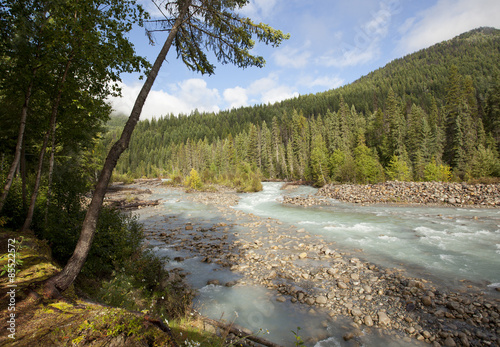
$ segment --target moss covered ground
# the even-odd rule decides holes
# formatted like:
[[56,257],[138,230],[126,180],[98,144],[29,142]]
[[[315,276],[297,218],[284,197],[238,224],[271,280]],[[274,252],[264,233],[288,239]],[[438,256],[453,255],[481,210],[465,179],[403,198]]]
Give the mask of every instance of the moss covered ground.
[[46,242],[39,240],[30,232],[20,233],[0,228],[0,271],[8,270],[10,245],[15,238],[16,272],[14,281],[10,281],[7,271],[0,276],[0,346],[172,346],[176,344],[184,346],[223,346],[225,340],[203,329],[203,322],[192,319],[178,317],[170,323],[170,334],[164,331],[165,324],[147,316],[143,313],[130,311],[117,307],[111,307],[86,299],[79,288],[72,287],[63,293],[62,297],[56,300],[43,299],[43,282],[62,269],[51,257],[51,251]]

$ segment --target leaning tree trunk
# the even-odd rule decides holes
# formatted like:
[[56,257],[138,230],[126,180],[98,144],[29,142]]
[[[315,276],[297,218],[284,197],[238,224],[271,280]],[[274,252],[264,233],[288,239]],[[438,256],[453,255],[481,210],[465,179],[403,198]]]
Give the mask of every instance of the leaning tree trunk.
[[47,281],[45,291],[45,295],[49,297],[54,297],[59,295],[59,291],[64,291],[72,284],[81,270],[89,253],[96,229],[97,223],[102,206],[102,203],[113,171],[120,156],[128,146],[133,131],[140,117],[143,106],[157,76],[159,70],[188,11],[191,1],[185,1],[177,19],[172,27],[168,37],[163,46],[136,100],[133,108],[120,138],[112,147],[109,152],[104,164],[93,194],[92,199],[83,222],[81,233],[73,254],[62,271]]
[[66,80],[72,61],[72,56],[67,61],[64,72],[58,87],[57,94],[53,104],[49,128],[46,133],[41,150],[40,151],[39,160],[37,170],[37,174],[33,191],[31,198],[30,203],[25,221],[20,231],[28,230],[31,224],[33,217],[41,179],[43,166],[43,162],[50,135],[53,129],[55,131],[56,120],[59,107],[63,91],[63,86]]
[[34,77],[36,70],[33,73],[33,78],[29,85],[26,93],[24,102],[21,113],[20,125],[19,130],[14,159],[11,166],[7,176],[3,192],[0,198],[0,213],[3,208],[6,200],[14,178],[17,168],[18,168],[21,156],[21,151],[24,138],[24,131],[25,131],[28,108],[31,97],[33,85]]

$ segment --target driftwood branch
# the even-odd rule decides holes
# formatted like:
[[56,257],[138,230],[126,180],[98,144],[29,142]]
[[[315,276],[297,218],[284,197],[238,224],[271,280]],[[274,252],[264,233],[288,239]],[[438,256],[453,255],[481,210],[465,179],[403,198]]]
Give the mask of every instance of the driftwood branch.
[[215,326],[225,330],[241,338],[252,341],[264,346],[269,347],[282,347],[282,346],[273,342],[263,338],[255,335],[249,330],[243,327],[239,326],[235,324],[228,324],[215,320],[199,315],[199,318],[204,321],[213,326]]

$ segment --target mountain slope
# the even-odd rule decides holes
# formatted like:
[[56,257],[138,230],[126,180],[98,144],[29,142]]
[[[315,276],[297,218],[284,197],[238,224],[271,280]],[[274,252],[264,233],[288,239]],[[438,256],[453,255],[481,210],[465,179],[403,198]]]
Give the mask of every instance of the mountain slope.
[[[500,30],[489,28],[479,28],[394,61],[346,86],[312,95],[305,95],[270,105],[259,105],[224,111],[217,114],[195,112],[188,116],[169,116],[158,119],[141,121],[136,128],[129,151],[118,164],[118,172],[136,176],[160,174],[177,170],[185,174],[193,167],[199,169],[212,167],[212,171],[220,173],[220,158],[216,158],[231,134],[232,144],[239,160],[261,170],[265,177],[314,179],[313,138],[320,133],[315,146],[322,146],[321,158],[326,158],[322,164],[324,181],[333,180],[364,181],[358,178],[333,173],[337,164],[332,164],[332,156],[337,149],[354,160],[354,151],[362,135],[373,158],[387,169],[392,157],[396,155],[406,164],[413,179],[423,179],[423,167],[433,159],[436,165],[445,164],[457,169],[456,177],[474,176],[471,161],[480,148],[491,148],[493,142],[500,143],[500,118],[492,104],[498,83],[500,55]],[[118,135],[111,133],[107,137],[107,145]],[[498,154],[488,152],[480,155],[491,158]],[[415,131],[419,133],[417,140],[411,138]],[[373,176],[380,180],[384,175],[379,174]]]

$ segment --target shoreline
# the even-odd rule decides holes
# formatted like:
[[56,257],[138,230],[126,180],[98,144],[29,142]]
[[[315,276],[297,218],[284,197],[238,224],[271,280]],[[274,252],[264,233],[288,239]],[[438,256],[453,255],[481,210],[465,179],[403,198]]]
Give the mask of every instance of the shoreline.
[[375,204],[386,204],[396,206],[429,206],[473,208],[496,208],[500,207],[500,184],[477,184],[434,182],[409,182],[390,181],[382,183],[363,185],[354,184],[326,185],[318,190],[316,196],[323,198],[329,198],[340,201],[345,202],[370,205]]
[[[301,229],[294,227],[285,229],[279,220],[264,218],[234,210],[230,207],[238,202],[238,197],[234,192],[189,193],[188,200],[216,206],[220,213],[237,222],[237,216],[251,219],[245,226],[253,230],[259,228],[267,229],[267,234],[250,241],[226,239],[227,233],[230,227],[229,223],[218,223],[210,231],[220,230],[222,234],[206,232],[195,225],[187,225],[181,230],[168,230],[162,234],[150,231],[148,237],[170,244],[177,242],[190,230],[196,240],[183,239],[183,249],[202,256],[205,262],[213,262],[243,276],[243,280],[228,285],[260,285],[276,292],[275,302],[302,303],[313,310],[327,310],[332,320],[347,318],[352,321],[348,331],[343,336],[344,340],[357,339],[362,330],[378,331],[406,342],[420,341],[435,345],[496,345],[500,342],[497,330],[500,325],[499,299],[492,298],[471,288],[464,288],[464,292],[460,293],[441,288],[426,279],[408,277],[402,274],[403,270],[383,268],[346,253],[337,251],[333,242],[325,242]],[[320,263],[311,267],[311,262]],[[214,242],[220,244],[216,248]]]

